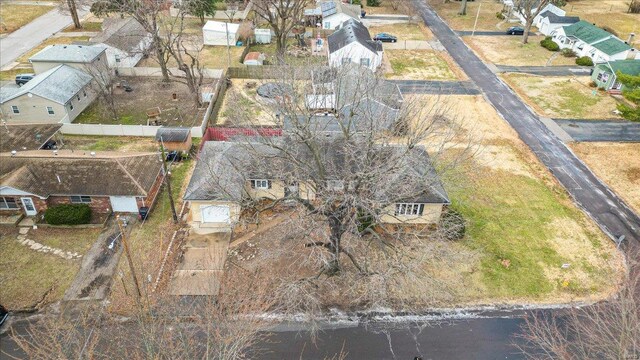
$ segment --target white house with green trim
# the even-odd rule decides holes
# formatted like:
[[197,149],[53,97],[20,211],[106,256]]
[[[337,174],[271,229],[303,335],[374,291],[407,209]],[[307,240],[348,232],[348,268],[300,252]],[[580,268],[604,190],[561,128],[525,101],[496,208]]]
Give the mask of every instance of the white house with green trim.
[[618,72],[624,74],[637,76],[640,75],[640,60],[620,60],[616,61],[601,63],[595,65],[594,70],[591,76],[592,80],[596,83],[598,87],[607,90],[622,90],[624,86],[617,80],[617,76]]
[[640,52],[627,44],[612,34],[585,21],[582,20],[568,26],[561,27],[551,32],[552,39],[559,45],[561,49],[572,49],[579,57],[588,56],[596,63],[619,60],[632,59],[640,58]]

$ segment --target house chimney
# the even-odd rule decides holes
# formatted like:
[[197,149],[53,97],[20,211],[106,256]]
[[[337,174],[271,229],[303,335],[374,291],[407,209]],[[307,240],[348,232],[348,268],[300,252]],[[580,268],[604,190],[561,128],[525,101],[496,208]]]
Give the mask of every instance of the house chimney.
[[633,46],[634,39],[635,37],[635,33],[630,33],[628,38],[627,43],[629,46]]

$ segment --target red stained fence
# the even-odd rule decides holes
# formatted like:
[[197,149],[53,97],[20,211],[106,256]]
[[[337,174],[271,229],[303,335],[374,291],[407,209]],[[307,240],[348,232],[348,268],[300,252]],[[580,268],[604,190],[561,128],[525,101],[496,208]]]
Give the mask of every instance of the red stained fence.
[[249,128],[225,127],[208,127],[205,132],[200,145],[200,150],[206,141],[228,141],[233,140],[233,137],[238,136],[274,137],[282,136],[282,128],[276,128],[265,127]]

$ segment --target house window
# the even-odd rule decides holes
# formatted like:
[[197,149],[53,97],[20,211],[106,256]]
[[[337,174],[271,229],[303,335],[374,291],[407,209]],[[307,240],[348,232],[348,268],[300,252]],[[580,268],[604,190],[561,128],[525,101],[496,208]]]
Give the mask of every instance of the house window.
[[340,180],[328,180],[326,185],[328,190],[333,191],[343,191],[344,189],[344,181]]
[[345,57],[346,58],[342,58],[342,64],[344,64],[342,65],[347,64],[351,62],[351,58]]
[[368,58],[361,58],[360,61],[360,65],[365,66],[367,66],[367,68],[370,64],[370,59]]
[[80,101],[80,96],[78,93],[76,96],[78,101]]
[[13,113],[15,114],[19,114],[20,112],[18,106],[12,105],[11,108]]
[[396,216],[403,215],[413,215],[418,216],[423,214],[424,206],[424,204],[412,203],[399,203],[401,204],[396,204],[395,213]]
[[114,54],[115,60],[116,64],[117,63],[121,62],[121,60],[120,56],[116,54],[115,56]]
[[89,196],[70,196],[70,199],[71,203],[78,204],[87,203],[91,203],[91,197]]
[[69,103],[70,109],[71,110],[75,109],[74,108],[73,103],[71,102]]
[[0,209],[19,209],[19,207],[15,199],[14,198],[4,197],[0,197]]
[[87,95],[86,90],[83,90],[83,95],[86,99]]
[[607,73],[602,72],[598,74],[597,78],[598,80],[603,82],[607,82],[609,78],[609,74]]
[[251,180],[251,187],[257,189],[270,189],[271,187],[271,181],[266,179],[253,179],[255,180]]
[[55,113],[54,109],[52,108],[54,107],[47,106],[46,109],[47,109],[47,113],[50,115],[54,115]]

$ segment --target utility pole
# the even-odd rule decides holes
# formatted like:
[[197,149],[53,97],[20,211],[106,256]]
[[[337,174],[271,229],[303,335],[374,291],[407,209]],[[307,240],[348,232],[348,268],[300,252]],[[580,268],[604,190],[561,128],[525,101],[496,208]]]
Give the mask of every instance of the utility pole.
[[166,157],[162,136],[161,138],[160,147],[163,166],[164,177],[164,181],[166,185],[170,204],[174,223],[178,223],[178,217],[176,211],[174,202],[172,194],[172,190],[169,175],[167,168],[166,161]]
[[121,223],[120,216],[118,216],[116,220],[120,231],[123,244],[125,252],[128,262],[132,276],[134,284],[136,288],[136,300],[139,306],[140,304],[141,292],[135,271],[135,270],[128,245],[125,232]]
[[474,36],[476,29],[477,24],[479,16],[482,3],[481,2],[478,4],[478,8],[476,16],[474,23],[473,31],[471,36]]

